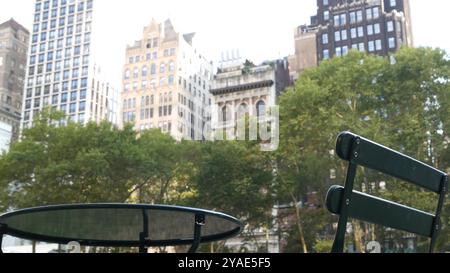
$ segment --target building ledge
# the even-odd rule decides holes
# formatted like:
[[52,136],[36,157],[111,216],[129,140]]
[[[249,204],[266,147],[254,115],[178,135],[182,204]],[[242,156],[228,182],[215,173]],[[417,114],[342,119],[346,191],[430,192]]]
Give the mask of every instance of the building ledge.
[[265,80],[267,81],[262,81],[233,86],[225,87],[224,88],[212,89],[211,92],[213,95],[217,95],[237,92],[250,90],[259,88],[270,87],[274,85],[274,81],[272,80]]

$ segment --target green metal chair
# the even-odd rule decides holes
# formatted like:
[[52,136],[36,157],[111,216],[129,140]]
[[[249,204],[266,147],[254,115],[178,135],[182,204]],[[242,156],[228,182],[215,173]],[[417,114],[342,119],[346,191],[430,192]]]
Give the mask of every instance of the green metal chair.
[[[345,236],[348,220],[350,218],[372,223],[430,238],[430,254],[434,251],[437,237],[441,228],[441,215],[448,187],[448,178],[447,174],[405,155],[349,132],[343,132],[338,136],[336,148],[337,155],[342,159],[349,162],[345,186],[332,186],[328,193],[326,202],[328,210],[332,213],[340,216],[336,235],[332,250],[333,253],[343,253]],[[439,198],[436,214],[432,214],[358,192],[353,190],[355,177],[358,166],[369,168],[416,185],[437,194]]]

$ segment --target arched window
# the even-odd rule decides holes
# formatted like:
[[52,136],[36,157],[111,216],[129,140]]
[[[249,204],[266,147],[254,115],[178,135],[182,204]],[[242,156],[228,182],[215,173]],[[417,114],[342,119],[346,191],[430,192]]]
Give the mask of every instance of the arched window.
[[266,105],[264,101],[259,101],[256,106],[257,110],[257,116],[260,117],[265,117],[266,113]]
[[138,78],[139,74],[139,70],[140,69],[136,68],[134,70],[133,76],[134,78]]
[[238,108],[237,115],[237,119],[239,120],[246,117],[249,113],[249,109],[247,105],[248,104],[242,103]]
[[169,71],[172,72],[175,70],[175,65],[173,61],[169,63]]
[[151,75],[155,75],[156,73],[156,64],[152,64],[151,67]]
[[228,106],[224,106],[222,109],[222,114],[221,112],[222,119],[221,119],[224,124],[225,124],[231,121],[231,117],[232,113]]
[[128,68],[125,72],[124,77],[125,79],[129,79],[130,77],[130,71]]
[[146,77],[148,74],[148,70],[147,66],[144,66],[142,69],[142,77]]
[[163,63],[161,63],[160,66],[160,73],[165,73],[166,65]]

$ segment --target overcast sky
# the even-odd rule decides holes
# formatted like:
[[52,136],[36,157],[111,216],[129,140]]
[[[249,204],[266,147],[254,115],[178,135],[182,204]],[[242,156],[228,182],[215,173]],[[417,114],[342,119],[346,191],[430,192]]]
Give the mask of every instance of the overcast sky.
[[[99,2],[93,5],[103,8],[107,7],[101,18],[93,18],[110,22],[113,26],[110,33],[104,33],[104,37],[111,40],[110,56],[116,56],[106,66],[114,68],[115,73],[121,73],[126,45],[141,39],[143,27],[150,23],[152,16],[161,21],[169,16],[175,24],[176,29],[184,33],[191,32],[197,32],[197,47],[203,51],[206,56],[215,61],[222,52],[230,49],[239,48],[243,58],[248,58],[256,62],[286,56],[294,52],[293,30],[296,26],[309,22],[309,17],[316,12],[316,0],[94,0]],[[450,21],[448,14],[450,7],[450,0],[411,0],[414,37],[416,46],[422,46],[441,47],[450,52],[450,37],[448,28]],[[5,21],[12,17],[31,30],[33,15],[33,0],[0,0],[0,21]]]

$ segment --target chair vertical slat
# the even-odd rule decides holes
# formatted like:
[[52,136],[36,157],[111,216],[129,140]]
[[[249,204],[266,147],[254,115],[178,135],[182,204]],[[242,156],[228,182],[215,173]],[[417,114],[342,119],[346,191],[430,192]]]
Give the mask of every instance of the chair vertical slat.
[[[338,137],[336,147],[336,153],[342,159],[349,162],[345,187],[333,186],[327,196],[327,206],[330,212],[340,215],[336,237],[333,245],[332,252],[343,252],[345,236],[348,219],[352,218],[374,223],[424,236],[431,238],[430,247],[430,253],[434,250],[439,232],[441,228],[440,219],[448,187],[448,177],[446,173],[440,171],[417,160],[369,140],[349,132],[343,132]],[[439,194],[439,200],[435,216],[430,214],[392,202],[353,191],[354,182],[356,174],[357,166],[366,167],[405,181]]]

